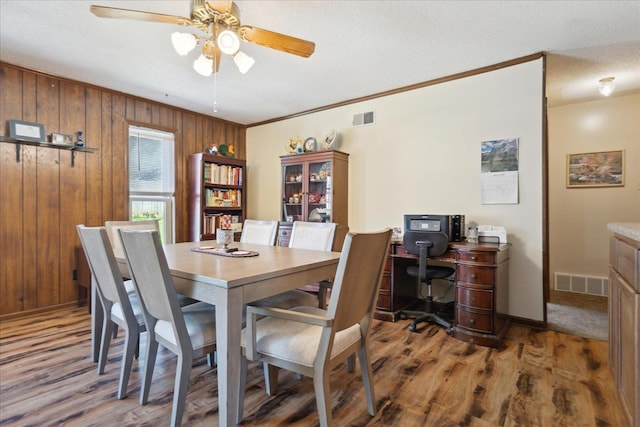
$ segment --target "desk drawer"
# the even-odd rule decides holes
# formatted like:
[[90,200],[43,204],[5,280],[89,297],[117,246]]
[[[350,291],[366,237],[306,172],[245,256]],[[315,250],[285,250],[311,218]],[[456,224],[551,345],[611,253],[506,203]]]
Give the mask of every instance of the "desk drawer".
[[493,253],[481,252],[475,252],[460,252],[458,259],[459,261],[474,262],[489,264],[493,264],[495,261]]
[[457,265],[456,279],[461,282],[489,285],[494,285],[494,268],[492,267],[471,266],[462,264]]
[[456,313],[456,326],[462,327],[470,330],[489,334],[493,333],[493,317],[491,314],[470,310],[465,309],[458,306]]
[[378,294],[378,300],[377,298],[376,308],[386,311],[390,311],[391,309],[391,295],[389,290],[387,289],[381,289]]
[[493,309],[493,296],[494,294],[492,290],[473,289],[465,286],[457,285],[456,288],[456,303],[463,306],[484,309]]

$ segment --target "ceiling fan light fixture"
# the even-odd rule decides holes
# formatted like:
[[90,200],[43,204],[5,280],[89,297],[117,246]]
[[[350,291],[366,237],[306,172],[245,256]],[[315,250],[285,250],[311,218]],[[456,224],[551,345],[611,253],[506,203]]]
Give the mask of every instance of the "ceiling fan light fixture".
[[601,95],[606,96],[608,96],[612,94],[615,88],[615,86],[614,77],[607,77],[599,80],[599,87],[598,89]]
[[253,58],[242,52],[238,51],[233,57],[235,63],[241,73],[244,74],[254,65],[255,61]]
[[217,37],[217,45],[222,52],[226,54],[233,55],[239,50],[240,46],[240,40],[237,34],[232,31],[227,29],[219,33]]
[[194,34],[186,33],[174,32],[171,36],[172,45],[178,54],[182,56],[186,55],[195,48],[198,43],[198,38]]
[[193,62],[193,67],[196,72],[201,75],[207,77],[211,75],[213,71],[213,59],[209,58],[202,54]]

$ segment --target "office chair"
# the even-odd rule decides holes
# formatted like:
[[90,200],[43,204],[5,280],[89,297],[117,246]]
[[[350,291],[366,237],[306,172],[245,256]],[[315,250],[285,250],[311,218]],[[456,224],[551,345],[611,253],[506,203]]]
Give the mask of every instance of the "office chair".
[[445,279],[454,274],[455,270],[451,267],[431,265],[428,263],[428,259],[442,255],[447,251],[449,240],[447,234],[440,232],[412,231],[407,231],[404,235],[403,244],[407,253],[419,256],[419,262],[418,266],[409,266],[406,273],[414,277],[418,277],[420,283],[427,285],[426,307],[424,312],[416,311],[404,311],[403,314],[417,315],[409,327],[409,331],[416,332],[418,324],[424,322],[431,321],[445,327],[448,334],[451,332],[451,324],[438,315],[435,311],[433,302],[432,287],[432,279]]

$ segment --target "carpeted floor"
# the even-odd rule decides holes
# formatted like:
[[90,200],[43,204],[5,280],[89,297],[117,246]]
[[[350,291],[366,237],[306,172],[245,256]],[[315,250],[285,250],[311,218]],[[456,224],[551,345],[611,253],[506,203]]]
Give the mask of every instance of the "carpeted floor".
[[547,303],[547,315],[548,329],[573,335],[604,341],[608,341],[608,314],[605,312],[552,303]]

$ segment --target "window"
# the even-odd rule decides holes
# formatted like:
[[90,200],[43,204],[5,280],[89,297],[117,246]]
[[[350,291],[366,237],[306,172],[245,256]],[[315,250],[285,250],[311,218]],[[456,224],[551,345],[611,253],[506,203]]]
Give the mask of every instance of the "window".
[[174,162],[174,135],[171,133],[129,125],[129,186],[130,220],[138,220],[157,219],[159,222],[161,239],[163,243],[172,243],[174,239],[174,193],[175,189]]

